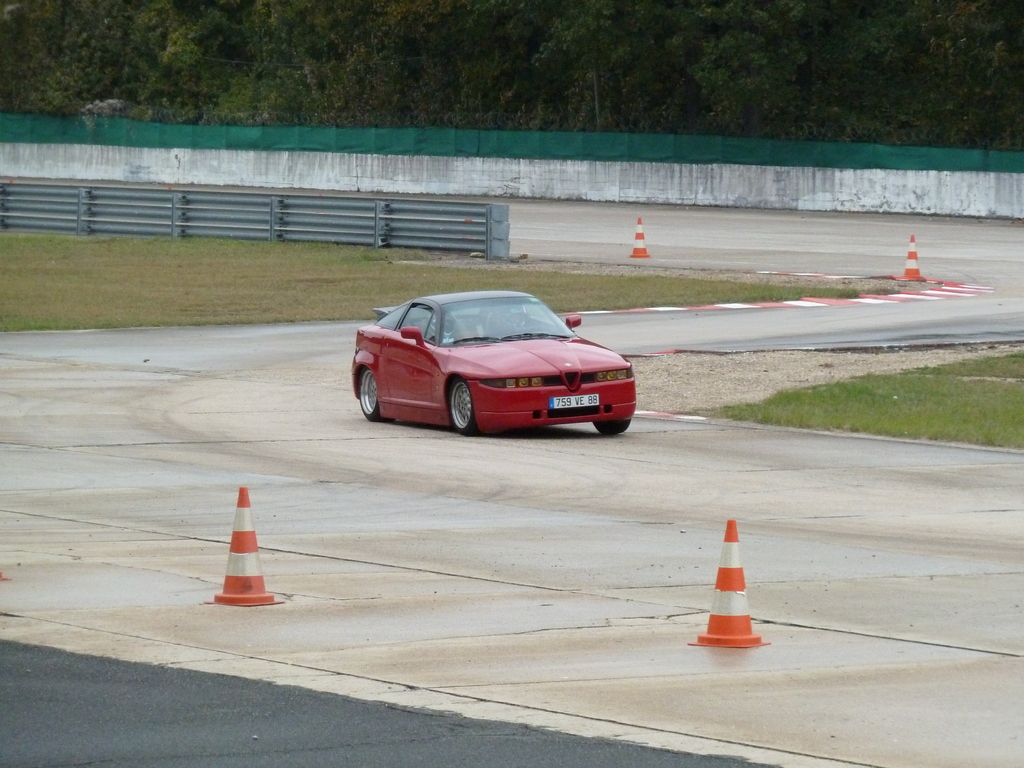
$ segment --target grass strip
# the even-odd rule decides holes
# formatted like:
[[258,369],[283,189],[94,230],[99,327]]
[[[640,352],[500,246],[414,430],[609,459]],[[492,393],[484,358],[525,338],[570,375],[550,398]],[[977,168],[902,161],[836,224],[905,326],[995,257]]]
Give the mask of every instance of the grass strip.
[[[660,306],[695,306],[731,302],[748,303],[800,299],[807,288],[717,280],[698,280],[662,275],[616,276],[549,271],[440,268],[427,262],[437,257],[411,250],[379,250],[322,243],[267,243],[209,239],[76,237],[71,236],[0,234],[0,331],[260,323],[371,319],[373,307],[394,305],[417,295],[481,289],[514,289],[536,294],[559,312]],[[857,293],[849,288],[815,291],[824,297],[850,297]]]
[[1009,355],[948,364],[888,375],[869,375],[837,383],[781,392],[760,403],[725,406],[716,414],[733,419],[800,428],[833,430],[1024,449],[1024,352]]

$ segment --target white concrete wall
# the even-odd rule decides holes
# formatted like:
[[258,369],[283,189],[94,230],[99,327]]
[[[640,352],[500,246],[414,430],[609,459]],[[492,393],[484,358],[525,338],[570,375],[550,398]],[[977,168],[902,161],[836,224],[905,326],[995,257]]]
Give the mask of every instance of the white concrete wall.
[[1024,174],[965,172],[865,170],[709,164],[705,165],[487,158],[419,157],[311,152],[258,152],[254,151],[134,148],[86,145],[0,144],[0,177],[156,183],[172,185],[220,185],[366,192],[591,200],[799,210],[916,213],[966,216],[1024,218]]

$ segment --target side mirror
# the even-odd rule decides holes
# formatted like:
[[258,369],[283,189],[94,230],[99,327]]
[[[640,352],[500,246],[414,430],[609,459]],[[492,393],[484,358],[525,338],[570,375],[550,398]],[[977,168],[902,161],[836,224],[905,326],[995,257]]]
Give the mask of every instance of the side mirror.
[[417,346],[424,346],[424,340],[422,332],[417,326],[409,326],[401,328],[400,333],[402,338],[414,341]]
[[580,315],[573,314],[566,316],[565,321],[566,326],[570,329],[574,329],[580,326],[582,322],[582,319]]

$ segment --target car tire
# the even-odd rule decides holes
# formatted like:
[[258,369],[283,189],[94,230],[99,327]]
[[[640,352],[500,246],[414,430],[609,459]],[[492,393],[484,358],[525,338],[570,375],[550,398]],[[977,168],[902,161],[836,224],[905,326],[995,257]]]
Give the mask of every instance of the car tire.
[[359,382],[359,401],[362,412],[366,419],[372,422],[387,421],[381,415],[376,378],[371,369],[365,367],[360,371]]
[[621,420],[600,421],[594,422],[595,429],[603,435],[617,435],[626,431],[631,423],[631,419],[623,419]]
[[449,415],[452,426],[456,431],[465,436],[470,436],[479,434],[472,397],[468,384],[463,378],[455,378],[450,385],[448,395],[448,405]]

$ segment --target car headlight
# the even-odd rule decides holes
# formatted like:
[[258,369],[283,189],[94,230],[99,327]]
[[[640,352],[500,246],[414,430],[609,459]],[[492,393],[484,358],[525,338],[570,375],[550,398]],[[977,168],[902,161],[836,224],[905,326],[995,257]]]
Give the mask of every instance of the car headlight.
[[544,377],[535,376],[533,377],[503,378],[499,379],[483,379],[480,383],[486,386],[500,388],[540,387],[544,385],[545,381]]
[[595,374],[595,381],[599,382],[629,379],[633,377],[633,372],[631,366],[630,368],[599,372]]

